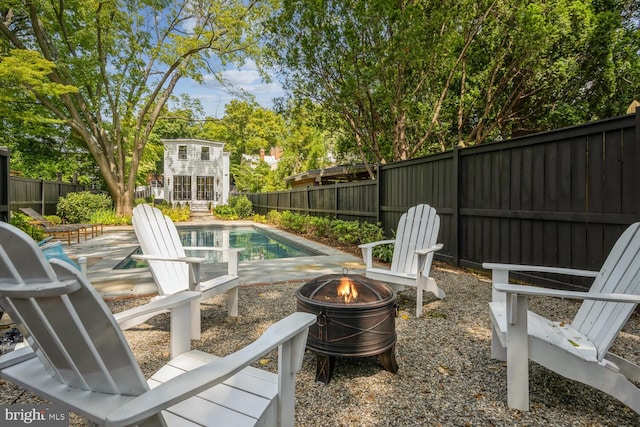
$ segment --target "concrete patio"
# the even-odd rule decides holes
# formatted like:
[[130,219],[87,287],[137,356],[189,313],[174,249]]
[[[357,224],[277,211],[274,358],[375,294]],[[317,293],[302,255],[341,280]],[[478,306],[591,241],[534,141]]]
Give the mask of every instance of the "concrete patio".
[[[74,260],[80,257],[86,257],[88,269],[87,275],[94,286],[105,298],[138,295],[147,295],[156,293],[156,288],[148,268],[114,269],[117,264],[129,255],[139,246],[132,226],[112,226],[105,228],[103,234],[94,238],[64,246],[65,252]],[[254,225],[268,230],[282,237],[320,252],[325,255],[268,260],[240,261],[239,266],[240,285],[281,282],[292,280],[306,280],[323,274],[340,273],[346,268],[350,272],[356,274],[365,272],[362,259],[336,249],[274,228],[267,225],[250,222],[235,221],[232,225]],[[189,222],[178,223],[177,227],[208,225],[229,225],[229,221],[216,221],[209,215],[198,215]],[[207,264],[201,265],[203,278],[217,270],[226,271],[226,264]]]

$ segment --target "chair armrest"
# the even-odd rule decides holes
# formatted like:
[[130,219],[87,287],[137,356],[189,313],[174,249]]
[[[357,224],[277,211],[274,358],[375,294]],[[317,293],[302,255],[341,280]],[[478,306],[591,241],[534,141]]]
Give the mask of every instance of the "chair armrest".
[[383,241],[369,242],[371,243],[362,244],[358,246],[362,251],[363,260],[365,264],[365,269],[371,269],[373,266],[373,248],[380,245],[387,244],[391,244],[395,243],[395,240],[381,240]]
[[231,252],[229,253],[236,252],[240,252],[245,250],[245,248],[236,248],[216,247],[212,247],[190,246],[183,246],[184,251],[185,250],[198,251],[206,251],[227,252]]
[[[238,268],[239,252],[244,251],[246,248],[233,248],[211,247],[198,247],[188,246],[183,248],[184,250],[201,251],[213,251],[227,253],[228,255],[228,275],[234,276],[238,277]],[[197,283],[199,283],[199,272],[194,272]]]
[[389,240],[385,240],[367,243],[365,244],[358,245],[358,248],[364,249],[368,248],[372,248],[383,244],[390,244],[395,243],[395,239],[391,239]]
[[202,297],[200,292],[183,291],[160,298],[155,299],[146,304],[114,314],[114,317],[118,323],[121,329],[126,330],[139,324],[156,315],[160,314],[180,305],[187,304]]
[[556,267],[538,266],[510,264],[488,263],[483,263],[482,266],[485,269],[491,269],[495,271],[520,271],[552,273],[588,277],[596,277],[599,272],[586,270],[563,268]]
[[0,371],[11,366],[21,363],[34,357],[36,357],[36,354],[31,346],[26,346],[19,349],[6,353],[0,357]]
[[[107,426],[123,426],[137,423],[162,410],[184,400],[226,380],[270,351],[291,341],[302,346],[301,353],[305,347],[308,327],[316,321],[316,316],[309,313],[296,312],[272,325],[264,334],[251,344],[228,356],[182,374],[156,387],[133,399],[119,408],[117,412],[107,419]],[[293,366],[295,372],[300,366]],[[278,358],[282,358],[282,348]]]
[[640,304],[640,295],[629,294],[611,293],[581,292],[538,287],[523,285],[519,285],[499,283],[494,283],[493,287],[498,291],[510,294],[553,297],[586,300],[591,300],[626,303]]
[[149,255],[135,254],[131,256],[134,259],[146,260],[155,261],[182,262],[190,264],[199,264],[205,262],[207,258],[197,257],[174,257],[176,258],[158,256],[154,255]]
[[415,253],[419,255],[425,255],[429,253],[441,250],[443,248],[443,244],[437,244],[428,248],[420,249],[416,250]]
[[417,255],[417,262],[418,270],[417,274],[418,276],[425,273],[425,269],[427,269],[426,275],[428,276],[430,267],[426,265],[427,263],[428,254],[442,249],[444,244],[437,244],[427,248],[415,250],[415,254]]

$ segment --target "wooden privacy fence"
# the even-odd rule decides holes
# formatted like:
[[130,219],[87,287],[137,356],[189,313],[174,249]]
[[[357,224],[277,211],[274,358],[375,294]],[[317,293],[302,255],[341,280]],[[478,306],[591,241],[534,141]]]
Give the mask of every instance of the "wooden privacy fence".
[[69,193],[87,191],[91,191],[90,187],[74,183],[70,183],[58,181],[49,181],[26,178],[12,176],[9,178],[10,210],[15,212],[22,208],[30,207],[44,215],[55,215],[59,197],[64,197]]
[[9,176],[10,172],[9,167],[9,151],[3,148],[0,148],[0,221],[5,221],[6,223],[9,219],[9,213],[10,209],[9,204]]
[[[617,238],[628,225],[640,220],[640,113],[634,114],[505,141],[485,144],[378,167],[377,180],[306,188],[280,192],[247,194],[257,213],[265,214],[271,209],[288,210],[349,220],[380,222],[390,237],[402,213],[415,204],[427,203],[435,207],[441,217],[440,241],[445,245],[437,257],[455,265],[480,268],[482,262],[521,263],[598,270]],[[589,288],[589,281],[549,275],[520,275],[524,279],[537,283],[579,289]]]

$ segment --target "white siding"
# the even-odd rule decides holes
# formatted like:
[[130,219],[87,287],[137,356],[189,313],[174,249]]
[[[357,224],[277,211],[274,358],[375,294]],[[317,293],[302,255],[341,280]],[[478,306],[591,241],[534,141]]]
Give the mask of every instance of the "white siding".
[[[213,206],[226,203],[228,199],[229,187],[229,155],[223,151],[224,143],[210,141],[190,139],[176,139],[172,140],[161,140],[164,144],[164,167],[165,201],[176,202],[173,192],[175,176],[191,176],[191,198],[189,202],[192,210],[207,210],[210,202]],[[214,183],[213,200],[197,200],[197,180],[198,176],[213,177]],[[178,159],[179,146],[186,146],[187,159]],[[201,160],[201,147],[209,147],[209,160]]]

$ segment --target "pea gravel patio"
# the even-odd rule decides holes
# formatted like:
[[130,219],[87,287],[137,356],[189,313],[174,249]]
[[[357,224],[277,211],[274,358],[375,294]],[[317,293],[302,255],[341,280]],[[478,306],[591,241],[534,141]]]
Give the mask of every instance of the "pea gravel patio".
[[[640,416],[616,400],[590,387],[568,380],[532,363],[530,372],[531,410],[527,413],[509,409],[506,405],[506,366],[490,358],[490,323],[487,304],[491,297],[491,286],[488,278],[438,263],[432,274],[448,295],[441,301],[426,293],[423,318],[414,317],[415,290],[400,292],[398,298],[400,312],[396,320],[398,373],[394,375],[382,369],[376,358],[338,359],[332,381],[326,386],[315,383],[315,356],[307,350],[301,371],[297,376],[296,399],[296,426],[582,426],[640,426]],[[240,287],[240,317],[227,317],[224,296],[216,297],[201,305],[203,334],[201,341],[192,341],[192,347],[222,356],[232,353],[257,337],[272,323],[296,310],[295,291],[305,280],[297,279],[257,283]],[[160,315],[140,327],[124,332],[146,376],[158,370],[169,358],[169,315]],[[613,347],[613,351],[635,362],[640,362],[640,316],[635,312]],[[547,317],[571,321],[579,303],[564,300],[530,298],[530,308]],[[0,379],[0,404],[32,404],[42,400]],[[110,309],[117,312],[145,302],[149,297],[106,298]],[[269,354],[257,364],[261,368],[275,371],[277,362],[276,354]],[[72,414],[71,426],[84,425],[84,420]],[[309,278],[323,273],[311,270]]]

